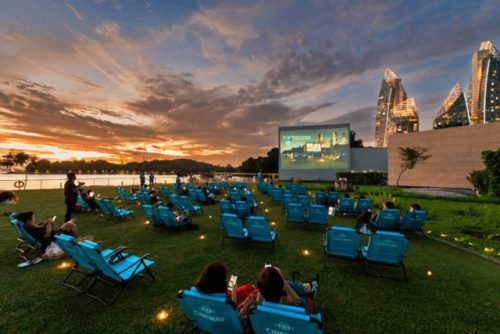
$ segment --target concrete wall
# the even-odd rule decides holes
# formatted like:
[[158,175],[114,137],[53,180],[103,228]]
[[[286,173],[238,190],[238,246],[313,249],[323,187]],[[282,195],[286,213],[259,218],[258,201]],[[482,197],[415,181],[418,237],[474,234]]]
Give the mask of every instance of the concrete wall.
[[468,189],[473,188],[466,178],[472,170],[480,170],[485,168],[481,158],[481,152],[485,150],[495,150],[500,148],[500,122],[493,123],[432,130],[422,132],[405,134],[397,134],[390,137],[388,149],[388,180],[390,185],[395,185],[400,171],[401,160],[399,156],[399,147],[413,147],[417,146],[426,147],[432,157],[412,170],[407,170],[401,178],[399,184],[404,186],[457,188]]
[[387,172],[388,168],[388,152],[387,148],[351,148],[351,170],[356,172],[371,171]]

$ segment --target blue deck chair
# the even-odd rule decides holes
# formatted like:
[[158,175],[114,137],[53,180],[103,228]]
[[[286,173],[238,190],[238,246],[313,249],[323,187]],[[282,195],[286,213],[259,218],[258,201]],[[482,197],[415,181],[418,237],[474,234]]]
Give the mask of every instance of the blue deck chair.
[[237,203],[236,202],[241,200],[241,197],[239,193],[235,191],[230,191],[229,194],[230,199],[233,204]]
[[283,196],[283,190],[278,188],[271,191],[270,196],[271,194],[271,199],[273,202],[277,202],[281,203]]
[[134,195],[130,195],[125,188],[121,187],[117,187],[116,190],[119,198],[122,200],[129,202],[133,202],[137,200],[137,197]]
[[245,192],[240,194],[240,198],[245,198],[247,202],[250,206],[251,205],[256,207],[257,205],[256,201],[254,199],[253,194],[249,192]]
[[317,191],[315,195],[315,202],[316,204],[320,204],[322,205],[326,204],[327,197],[325,192],[321,191]]
[[83,210],[87,211],[91,211],[92,210],[89,204],[83,198],[79,192],[78,194],[78,198],[77,196],[78,204],[81,206]]
[[238,201],[235,203],[235,207],[236,215],[240,218],[245,218],[251,215],[250,206],[249,208],[249,203],[245,201]]
[[300,191],[300,186],[296,184],[291,184],[289,188],[289,189],[292,193],[294,195],[299,195]]
[[[78,240],[72,236],[64,234],[60,234],[55,236],[54,237],[56,243],[74,263],[74,264],[67,276],[62,280],[62,285],[69,287],[79,292],[86,292],[91,285],[96,279],[95,275],[97,274],[98,269],[83,253],[78,244]],[[76,273],[85,276],[91,276],[91,279],[87,285],[81,287],[81,284],[74,284],[70,282],[70,277]],[[125,248],[119,248],[115,251],[109,249],[103,250],[102,253],[105,258],[109,260],[112,258],[113,254],[117,254]],[[85,268],[85,271],[80,270]],[[82,283],[81,281],[77,283]]]
[[395,266],[399,266],[402,268],[404,275],[404,280],[407,281],[408,279],[406,268],[404,264],[403,259],[406,254],[408,245],[408,241],[405,236],[397,232],[377,231],[375,235],[370,236],[368,243],[368,245],[363,247],[361,255],[362,255],[363,265],[366,273],[369,274],[366,267],[366,262]]
[[227,333],[242,334],[244,331],[236,305],[227,299],[225,294],[207,294],[199,293],[194,287],[190,290],[181,290],[177,295],[181,308],[187,317],[191,322],[193,326],[192,333],[198,333],[200,330],[204,332],[216,334],[225,334]]
[[113,216],[112,212],[111,212],[109,207],[106,204],[102,198],[96,197],[95,200],[96,203],[99,207],[102,214],[109,217]]
[[361,242],[359,234],[352,228],[340,226],[334,226],[325,232],[324,241],[324,257],[335,257],[353,260],[358,259],[360,254]]
[[168,188],[164,186],[160,186],[158,189],[162,197],[167,198],[172,194]]
[[176,216],[172,213],[168,207],[164,206],[159,206],[157,210],[157,213],[160,219],[166,226],[166,227],[175,228],[180,228],[188,225],[192,222],[185,220],[181,220],[181,218]]
[[299,186],[299,195],[307,195],[308,193],[308,189],[304,186]]
[[283,194],[282,207],[285,211],[288,205],[288,204],[293,203],[295,202],[295,198],[290,194],[285,194],[284,196]]
[[308,196],[306,195],[299,195],[298,198],[298,203],[302,205],[304,210],[309,209],[309,206],[312,204]]
[[262,304],[251,308],[249,314],[250,323],[255,334],[283,333],[318,334],[324,334],[326,329],[326,319],[324,311],[317,314],[306,314],[304,308],[295,306],[263,302]]
[[189,211],[193,213],[196,213],[203,212],[203,209],[201,205],[193,205],[193,204],[188,196],[180,196],[180,200],[182,205],[183,205],[184,209]]
[[374,223],[377,229],[394,230],[398,229],[399,224],[400,220],[400,211],[397,209],[381,209],[377,214],[377,216]]
[[157,212],[153,207],[152,205],[143,205],[142,207],[145,217],[148,219],[149,223],[147,227],[152,226],[160,228],[166,227],[166,225],[160,218]]
[[366,212],[373,207],[373,203],[371,199],[364,198],[358,200],[355,209],[355,213],[358,214],[362,214]]
[[21,258],[25,261],[32,259],[42,254],[43,252],[41,243],[27,232],[24,228],[24,224],[20,221],[16,219],[16,213],[12,213],[7,217],[10,223],[18,233],[18,239],[17,237],[18,245],[16,246],[16,250]]
[[219,205],[221,213],[234,213],[235,211],[233,204],[230,201],[226,200],[220,200],[219,203]]
[[188,192],[190,197],[192,201],[198,201],[198,198],[197,193],[195,188],[188,188]]
[[230,238],[245,241],[247,241],[249,235],[247,229],[243,227],[242,220],[235,214],[221,214],[220,217],[222,226],[224,231],[221,243],[222,246],[225,238]]
[[115,207],[113,204],[111,199],[102,199],[102,201],[109,211],[113,217],[122,218],[130,216],[130,217],[135,218],[132,210],[126,209],[119,207]]
[[246,219],[246,224],[248,231],[249,237],[249,241],[253,241],[265,243],[273,243],[277,246],[277,234],[276,230],[272,230],[269,225],[269,223],[265,217],[259,216],[251,216]]
[[324,225],[328,225],[328,219],[327,210],[325,206],[321,205],[312,205],[309,207],[308,216],[308,223],[311,224]]
[[138,191],[136,194],[136,195],[138,199],[141,203],[143,205],[147,205],[151,204],[151,197],[149,193],[144,191]]
[[[86,293],[106,305],[113,304],[126,286],[133,277],[140,276],[144,272],[150,277],[151,281],[155,280],[154,276],[149,268],[155,263],[148,259],[149,253],[140,257],[119,252],[113,256],[113,259],[106,257],[106,252],[102,251],[101,246],[93,242],[88,241],[84,241],[78,244],[82,252],[86,257],[96,268],[97,275],[95,280],[87,289]],[[111,287],[115,292],[111,299],[107,300],[93,293],[92,289],[99,281]],[[123,246],[122,250],[126,249]]]
[[286,209],[287,219],[288,222],[299,223],[305,223],[305,213],[304,209],[302,205],[298,203],[289,203]]
[[422,210],[417,210],[413,211],[408,211],[402,219],[400,223],[400,229],[406,231],[419,231],[423,232],[423,226],[426,221],[427,217],[426,216],[426,212]]
[[196,190],[198,201],[203,204],[204,204],[208,203],[208,200],[204,193],[202,189],[198,189]]
[[339,193],[334,191],[330,191],[328,194],[327,199],[327,204],[332,205],[337,205],[339,198]]
[[354,202],[352,198],[341,198],[338,205],[335,209],[335,214],[339,214],[352,215],[354,212]]
[[175,209],[179,210],[183,210],[185,209],[183,204],[179,197],[176,196],[178,195],[172,194],[168,197],[168,202],[172,204],[173,205]]

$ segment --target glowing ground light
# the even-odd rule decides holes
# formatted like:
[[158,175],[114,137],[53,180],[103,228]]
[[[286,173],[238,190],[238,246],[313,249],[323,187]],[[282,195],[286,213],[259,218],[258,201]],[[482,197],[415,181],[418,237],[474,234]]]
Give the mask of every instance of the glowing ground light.
[[57,269],[64,269],[70,267],[70,263],[68,262],[64,262],[60,264],[57,267]]
[[150,223],[147,219],[144,223],[145,225],[149,225]]
[[430,230],[427,231],[428,234],[432,234],[432,231]]
[[213,216],[209,215],[209,219],[213,218],[211,217]]
[[441,233],[440,236],[444,238],[446,238],[448,235],[449,234]]
[[264,211],[267,213],[269,212],[269,209],[266,208]]
[[163,321],[167,319],[170,315],[167,310],[163,310],[159,311],[156,315],[156,319],[159,321]]
[[432,276],[432,272],[430,270],[428,271],[427,272],[427,276],[430,276],[428,277]]
[[306,249],[302,251],[302,255],[307,256],[311,255],[310,254],[309,250]]
[[270,223],[272,226],[275,226],[276,224],[274,221]]
[[201,240],[205,240],[205,235],[200,235],[199,239]]
[[261,201],[260,200],[260,204],[263,204],[265,202]]
[[468,242],[469,245],[472,246],[475,244],[472,242]]
[[486,247],[484,249],[485,252],[490,253],[494,251],[496,249],[492,248]]

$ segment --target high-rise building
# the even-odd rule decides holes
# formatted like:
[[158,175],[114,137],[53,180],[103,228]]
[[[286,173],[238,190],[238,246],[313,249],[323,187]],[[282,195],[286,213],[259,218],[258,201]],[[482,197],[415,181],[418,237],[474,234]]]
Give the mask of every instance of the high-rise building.
[[472,55],[472,69],[471,78],[467,94],[467,99],[470,115],[470,125],[500,121],[500,57],[498,52],[494,45],[489,41],[485,41],[481,43],[479,50]]
[[381,84],[377,108],[375,135],[375,143],[377,147],[386,147],[388,144],[388,139],[390,135],[397,133],[417,132],[419,127],[418,113],[414,98],[408,98],[403,86],[402,81],[392,70],[386,68],[384,72],[384,77]]
[[449,93],[442,106],[433,123],[433,128],[436,129],[444,127],[448,127],[465,125],[469,125],[469,111],[467,102],[463,91],[461,85],[457,82],[454,86]]

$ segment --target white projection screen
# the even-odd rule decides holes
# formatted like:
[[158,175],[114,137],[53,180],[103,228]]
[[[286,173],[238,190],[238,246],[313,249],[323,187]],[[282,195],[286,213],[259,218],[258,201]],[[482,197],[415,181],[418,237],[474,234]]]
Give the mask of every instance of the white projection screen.
[[288,180],[292,178],[299,178],[303,180],[335,180],[336,173],[350,170],[350,124],[333,124],[329,125],[282,127],[279,128],[279,180]]

